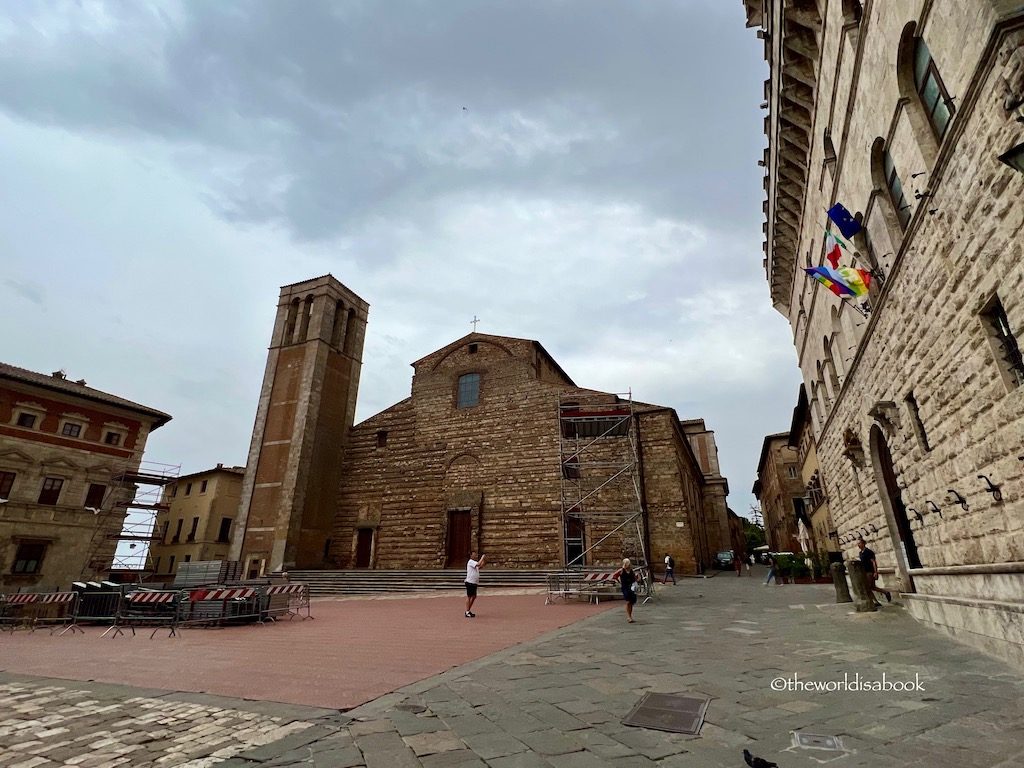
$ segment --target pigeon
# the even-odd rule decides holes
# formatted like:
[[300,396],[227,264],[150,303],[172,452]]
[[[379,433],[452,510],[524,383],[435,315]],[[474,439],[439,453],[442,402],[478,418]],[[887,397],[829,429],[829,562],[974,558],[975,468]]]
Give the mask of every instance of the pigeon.
[[778,766],[775,762],[770,762],[762,758],[754,756],[746,749],[744,749],[743,754],[746,764],[752,768],[778,768]]

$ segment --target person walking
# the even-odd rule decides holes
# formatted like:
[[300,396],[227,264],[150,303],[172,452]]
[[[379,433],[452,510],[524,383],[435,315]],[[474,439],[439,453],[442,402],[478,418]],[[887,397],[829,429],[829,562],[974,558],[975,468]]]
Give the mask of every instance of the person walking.
[[633,607],[637,601],[637,593],[638,585],[636,575],[633,569],[630,559],[626,558],[622,560],[622,567],[612,574],[612,580],[619,580],[624,601],[627,618],[627,623],[634,623],[633,616]]
[[467,618],[475,618],[476,614],[471,611],[477,596],[477,592],[480,576],[480,568],[484,566],[485,562],[485,555],[481,555],[478,560],[474,551],[468,561],[467,566],[467,571],[465,583],[467,598],[465,616]]
[[770,554],[769,553],[768,558],[769,571],[764,585],[768,585],[774,577],[777,586],[780,584],[776,571],[777,564],[774,555]]
[[737,577],[742,576],[742,564],[745,560],[745,557],[742,557],[740,551],[738,550],[734,553],[733,562],[734,567]]
[[[862,538],[857,538],[857,546],[859,550],[859,558],[862,564],[868,583],[869,588],[872,593],[877,592],[884,595],[887,602],[891,602],[891,593],[877,586],[877,580],[879,576],[875,552],[866,546],[866,541]],[[876,599],[875,604],[881,605]]]
[[671,579],[673,584],[676,585],[676,580],[674,576],[674,559],[670,554],[666,554],[664,561],[666,569],[663,581],[663,585],[667,583],[668,579]]
[[745,566],[748,577],[752,575],[751,565],[752,566],[755,560],[753,554],[750,554],[745,561]]

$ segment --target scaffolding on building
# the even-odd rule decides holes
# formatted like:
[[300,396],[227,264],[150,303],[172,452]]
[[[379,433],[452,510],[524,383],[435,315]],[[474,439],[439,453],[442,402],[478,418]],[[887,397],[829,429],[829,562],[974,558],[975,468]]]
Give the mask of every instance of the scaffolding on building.
[[565,574],[577,573],[603,565],[619,565],[622,558],[630,558],[638,577],[639,588],[646,601],[654,596],[654,581],[647,556],[648,530],[642,494],[635,413],[631,392],[615,394],[575,390],[561,394],[557,400],[561,489],[562,561]]
[[162,538],[162,533],[155,528],[158,513],[170,508],[163,498],[163,488],[180,477],[181,466],[148,461],[124,466],[112,475],[101,505],[97,508],[89,508],[97,518],[89,544],[89,556],[83,565],[82,578],[90,571],[95,574],[113,571],[130,572],[140,580],[147,575],[149,546]]

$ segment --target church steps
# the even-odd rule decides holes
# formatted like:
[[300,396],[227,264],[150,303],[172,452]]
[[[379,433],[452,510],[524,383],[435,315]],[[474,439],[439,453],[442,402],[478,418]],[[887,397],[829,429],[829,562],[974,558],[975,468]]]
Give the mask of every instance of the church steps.
[[[409,570],[383,570],[362,569],[358,570],[294,570],[288,572],[289,581],[309,584],[311,595],[376,594],[463,589],[465,577],[465,569]],[[546,586],[548,571],[501,569],[485,569],[481,572],[481,587],[486,588],[526,588]]]

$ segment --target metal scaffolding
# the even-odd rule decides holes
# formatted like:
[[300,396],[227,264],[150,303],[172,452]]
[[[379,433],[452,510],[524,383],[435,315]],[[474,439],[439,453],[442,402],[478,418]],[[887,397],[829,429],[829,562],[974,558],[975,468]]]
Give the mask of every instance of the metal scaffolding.
[[576,390],[561,394],[557,402],[560,452],[562,528],[563,546],[562,559],[566,573],[614,563],[616,568],[623,557],[630,558],[638,575],[642,594],[649,599],[653,594],[653,584],[647,554],[647,521],[642,499],[636,427],[631,393],[615,394]]
[[181,466],[145,461],[136,466],[128,465],[113,474],[100,507],[90,509],[97,518],[89,544],[89,556],[83,565],[82,577],[89,571],[96,573],[108,571],[136,571],[140,578],[147,573],[146,568],[149,545],[162,537],[156,529],[156,518],[158,513],[169,508],[162,500],[162,489],[179,478]]

